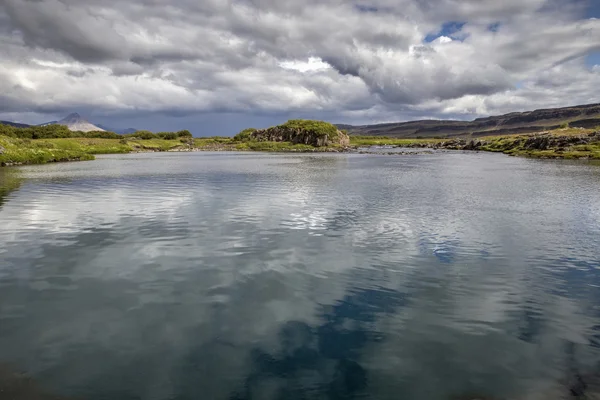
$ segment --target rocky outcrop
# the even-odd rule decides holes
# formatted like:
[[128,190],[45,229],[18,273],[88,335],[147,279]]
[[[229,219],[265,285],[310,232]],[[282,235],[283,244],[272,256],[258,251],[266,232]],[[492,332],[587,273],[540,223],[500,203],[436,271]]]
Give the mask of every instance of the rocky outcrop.
[[525,140],[523,147],[528,150],[566,149],[567,148],[574,145],[580,145],[600,141],[600,132],[594,132],[587,135],[561,136],[554,136],[547,133],[538,135],[531,136]]
[[558,152],[566,151],[573,146],[600,142],[600,131],[579,135],[557,135],[546,132],[527,136],[522,136],[508,137],[497,139],[464,139],[460,138],[437,142],[419,142],[409,145],[409,147],[455,150],[481,150],[504,151],[513,149],[526,150],[552,150]]
[[250,136],[254,140],[259,141],[282,142],[289,142],[295,144],[302,144],[317,147],[322,147],[336,145],[344,147],[348,147],[350,144],[349,136],[344,132],[339,130],[332,125],[327,123],[318,122],[320,128],[324,127],[324,129],[315,129],[309,124],[313,121],[307,121],[307,124],[299,123],[288,123],[281,125],[253,131]]

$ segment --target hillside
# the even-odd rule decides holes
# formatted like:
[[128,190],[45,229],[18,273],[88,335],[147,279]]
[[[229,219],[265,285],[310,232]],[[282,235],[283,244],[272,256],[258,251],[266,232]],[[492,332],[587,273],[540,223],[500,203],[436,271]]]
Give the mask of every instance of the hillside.
[[499,116],[493,116],[467,121],[445,120],[426,120],[368,125],[357,126],[338,124],[337,128],[346,130],[352,135],[402,137],[412,138],[423,137],[453,137],[466,135],[479,136],[501,135],[539,132],[557,128],[566,123],[572,127],[593,128],[600,125],[600,104],[592,104],[579,106],[551,109],[543,109],[525,112],[515,112]]
[[8,125],[14,127],[21,128],[25,128],[31,126],[27,124],[26,124],[0,120],[0,124]]

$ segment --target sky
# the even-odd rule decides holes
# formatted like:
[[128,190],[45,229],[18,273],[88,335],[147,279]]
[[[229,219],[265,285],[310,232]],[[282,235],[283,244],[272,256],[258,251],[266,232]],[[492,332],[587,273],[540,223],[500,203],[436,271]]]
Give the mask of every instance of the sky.
[[117,128],[149,129],[153,131],[188,129],[198,136],[231,135],[246,127],[267,127],[294,118],[321,119],[336,123],[365,124],[432,118],[468,119],[511,112],[600,102],[600,0],[198,0],[0,0],[0,119],[35,124],[62,118],[75,111],[93,122]]

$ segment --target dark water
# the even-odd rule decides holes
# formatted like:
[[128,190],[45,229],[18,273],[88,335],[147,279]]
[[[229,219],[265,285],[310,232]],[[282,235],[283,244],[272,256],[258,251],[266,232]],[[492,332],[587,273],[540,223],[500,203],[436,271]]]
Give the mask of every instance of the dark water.
[[221,153],[108,156],[95,161],[0,170],[0,217],[0,362],[5,370],[23,372],[48,394],[80,399],[179,399],[463,399],[468,398],[559,399],[594,394],[600,371],[600,165],[536,161],[489,154],[445,153],[413,156],[225,154]]

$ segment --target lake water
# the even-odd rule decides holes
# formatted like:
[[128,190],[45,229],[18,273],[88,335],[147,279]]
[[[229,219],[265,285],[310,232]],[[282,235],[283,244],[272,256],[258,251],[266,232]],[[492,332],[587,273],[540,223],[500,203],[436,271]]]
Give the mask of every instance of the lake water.
[[451,152],[431,154],[395,156],[347,154],[300,155],[209,153],[172,153],[102,156],[97,161],[0,169],[0,294],[0,372],[0,381],[9,386],[13,370],[27,373],[30,384],[51,395],[90,400],[295,399],[562,399],[599,391],[600,363],[600,166],[583,162],[537,161],[492,154]]

